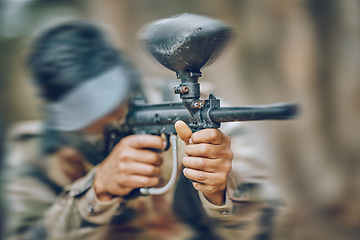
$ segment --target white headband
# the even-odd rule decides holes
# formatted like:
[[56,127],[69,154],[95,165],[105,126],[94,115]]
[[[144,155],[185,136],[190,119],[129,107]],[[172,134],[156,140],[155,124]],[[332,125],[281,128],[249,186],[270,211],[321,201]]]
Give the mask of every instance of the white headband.
[[68,93],[58,101],[52,103],[46,104],[47,120],[47,127],[50,129],[62,131],[73,131],[81,129],[88,126],[100,118],[110,113],[126,99],[130,92],[131,88],[131,80],[127,71],[128,70],[121,67],[116,67],[99,76],[89,80],[85,83],[80,85],[76,88]]

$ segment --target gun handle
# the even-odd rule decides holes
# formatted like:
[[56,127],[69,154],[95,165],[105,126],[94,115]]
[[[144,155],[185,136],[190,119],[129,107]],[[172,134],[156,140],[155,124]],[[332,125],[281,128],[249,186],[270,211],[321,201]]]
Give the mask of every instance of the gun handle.
[[158,188],[153,187],[149,188],[143,188],[135,189],[123,198],[127,200],[135,198],[139,196],[156,195],[160,195],[165,193],[171,189],[175,183],[176,177],[177,179],[178,165],[177,142],[177,135],[166,135],[166,137],[169,147],[170,145],[170,140],[171,142],[173,156],[173,160],[172,173],[170,178],[168,182],[165,186]]

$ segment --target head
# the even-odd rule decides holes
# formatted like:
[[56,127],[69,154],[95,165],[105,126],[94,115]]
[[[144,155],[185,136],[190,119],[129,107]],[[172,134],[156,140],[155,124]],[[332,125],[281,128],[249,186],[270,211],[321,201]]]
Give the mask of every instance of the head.
[[46,124],[47,130],[54,135],[74,135],[74,133],[96,134],[101,133],[105,125],[124,116],[127,110],[126,102],[129,95],[133,91],[138,79],[135,70],[123,54],[113,47],[100,28],[90,22],[76,21],[59,25],[43,32],[36,40],[27,61],[30,72],[36,84],[39,88],[41,97],[45,100]]

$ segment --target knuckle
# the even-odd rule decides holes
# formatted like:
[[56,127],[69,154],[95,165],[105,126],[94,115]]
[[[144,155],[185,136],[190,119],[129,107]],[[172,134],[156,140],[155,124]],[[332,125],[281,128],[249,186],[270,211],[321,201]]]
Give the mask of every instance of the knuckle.
[[221,174],[218,176],[218,180],[220,183],[221,184],[225,183],[227,180],[227,175],[229,174]]
[[230,149],[228,152],[228,158],[232,160],[234,156],[234,154]]
[[149,183],[151,186],[154,186],[159,184],[160,183],[160,179],[157,177],[153,177],[155,178],[150,178]]
[[119,145],[133,145],[134,142],[135,144],[137,140],[137,136],[135,135],[129,135],[131,136],[127,136],[123,138],[122,138],[118,144]]
[[203,172],[199,172],[197,176],[198,180],[201,181],[205,181],[206,179],[206,177],[204,173]]
[[189,157],[185,157],[187,156],[183,157],[182,162],[182,164],[186,167],[188,167],[190,162],[189,159]]
[[225,135],[227,137],[225,139],[227,140],[225,140],[228,144],[229,147],[231,144],[231,138],[229,136]]
[[150,178],[145,177],[141,177],[143,178],[140,178],[136,181],[139,181],[137,183],[142,185],[143,186],[150,186]]
[[212,131],[210,131],[209,136],[210,140],[215,140],[219,138],[220,136],[221,138],[221,134],[220,130],[216,129],[212,129]]
[[125,181],[124,180],[124,175],[122,174],[123,175],[119,175],[119,177],[117,177],[115,181],[118,186],[121,187],[125,187],[127,182]]
[[153,136],[155,141],[156,141],[157,146],[160,148],[162,148],[164,144],[164,139],[162,137],[158,136]]
[[153,164],[156,166],[160,166],[163,162],[163,158],[158,154],[154,153],[154,156],[153,154],[151,161],[150,159],[152,165]]
[[158,155],[156,163],[157,166],[161,165],[163,162],[163,158],[162,157]]
[[128,168],[127,166],[128,165],[123,162],[119,162],[118,165],[118,169],[120,173],[126,172]]
[[221,158],[228,162],[231,162],[234,156],[234,155],[231,149],[230,148],[226,148],[221,150],[219,156],[220,154],[220,158]]
[[203,185],[196,182],[193,182],[193,186],[196,190],[201,191],[203,191]]
[[131,159],[132,157],[131,152],[125,149],[119,154],[119,158],[125,161],[127,161]]
[[201,155],[204,155],[210,151],[210,149],[208,145],[206,144],[202,144],[198,146],[198,150]]
[[197,168],[200,169],[205,169],[206,167],[206,163],[205,159],[201,158],[200,158],[198,159],[197,160]]
[[128,187],[124,187],[119,195],[121,196],[122,194],[124,196],[130,193],[133,189],[133,188]]
[[160,173],[160,169],[158,167],[152,166],[151,166],[150,170],[150,174],[153,175],[158,175]]
[[223,171],[224,172],[229,173],[232,169],[232,162],[231,161],[227,161],[223,163],[223,169],[222,167]]
[[192,150],[194,146],[195,145],[187,145],[185,148],[185,152],[187,155],[191,155]]
[[141,185],[146,186],[154,186],[158,184],[159,184],[160,181],[158,177],[146,177],[148,178],[143,178],[143,182],[142,180]]
[[232,167],[232,163],[230,161],[226,161],[223,165],[224,172],[229,173],[231,171]]
[[214,185],[207,185],[207,190],[210,192],[215,192],[216,188],[216,186]]
[[207,186],[210,187],[214,187],[215,185],[216,180],[219,180],[213,177],[211,178],[209,178],[207,182]]
[[149,154],[147,154],[147,158],[148,162],[154,164],[158,161],[158,157],[156,153],[152,152],[149,152]]
[[150,166],[148,171],[149,175],[156,175],[156,168],[152,166]]
[[133,136],[133,146],[142,146],[144,141],[142,137],[137,136]]

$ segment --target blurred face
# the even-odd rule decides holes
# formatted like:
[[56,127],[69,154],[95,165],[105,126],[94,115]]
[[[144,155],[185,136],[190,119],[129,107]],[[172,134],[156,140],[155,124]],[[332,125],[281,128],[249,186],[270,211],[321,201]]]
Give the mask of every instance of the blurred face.
[[81,130],[83,133],[93,135],[102,135],[104,127],[109,124],[118,122],[122,120],[126,117],[128,110],[128,104],[129,103],[125,102],[121,104],[109,114],[99,119],[87,127]]
[[64,143],[63,145],[72,147],[74,149],[79,153],[89,162],[95,165],[102,161],[104,158],[104,137],[103,133],[104,131],[104,127],[109,124],[117,123],[125,118],[127,114],[128,110],[128,103],[126,102],[119,106],[107,115],[99,119],[87,127],[79,131],[65,132],[57,132],[58,136]]

